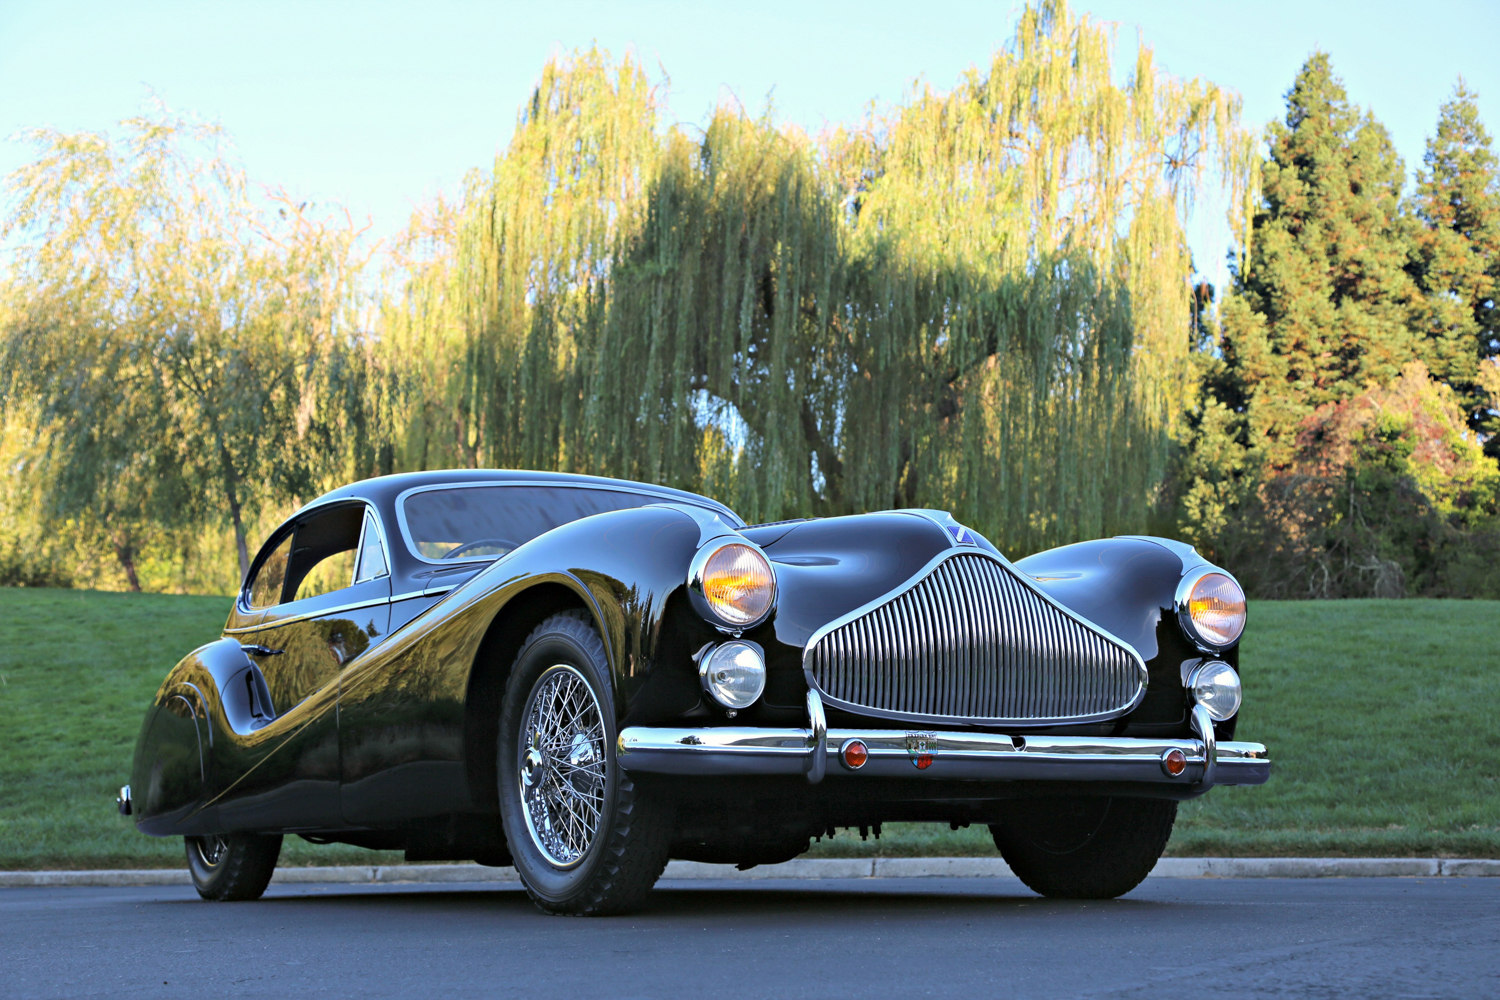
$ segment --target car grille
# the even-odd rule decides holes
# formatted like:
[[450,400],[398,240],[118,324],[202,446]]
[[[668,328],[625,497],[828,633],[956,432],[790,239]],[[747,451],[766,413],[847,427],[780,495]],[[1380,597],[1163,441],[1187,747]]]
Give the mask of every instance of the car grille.
[[881,605],[816,638],[805,659],[812,680],[833,706],[906,720],[994,725],[1081,722],[1120,716],[1137,702],[1147,681],[1144,666],[1135,652],[1069,615],[1030,588],[1001,563],[984,555],[964,554],[948,558],[915,584]]

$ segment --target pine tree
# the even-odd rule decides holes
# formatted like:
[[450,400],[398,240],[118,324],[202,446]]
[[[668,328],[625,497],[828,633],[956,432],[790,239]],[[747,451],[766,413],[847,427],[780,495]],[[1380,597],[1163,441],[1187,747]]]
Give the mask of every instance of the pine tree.
[[1412,233],[1399,208],[1404,169],[1383,126],[1351,104],[1325,53],[1316,53],[1306,61],[1287,95],[1287,115],[1268,129],[1269,157],[1263,169],[1263,202],[1253,219],[1249,258],[1235,269],[1236,293],[1225,309],[1225,377],[1218,390],[1226,403],[1247,413],[1252,446],[1264,446],[1273,465],[1288,460],[1297,427],[1317,406],[1350,398],[1370,383],[1386,385],[1423,351],[1411,328],[1420,295],[1406,268],[1413,250]]
[[[1479,119],[1475,95],[1460,78],[1452,99],[1441,108],[1436,134],[1429,139],[1411,208],[1424,227],[1417,235],[1418,255],[1411,270],[1426,296],[1421,321],[1427,337],[1444,350],[1428,362],[1434,374],[1456,389],[1472,429],[1491,436],[1500,431],[1500,417],[1489,408],[1494,405],[1479,373],[1481,362],[1500,355],[1500,218],[1500,183],[1490,137]],[[1500,452],[1500,437],[1490,438],[1490,453]]]

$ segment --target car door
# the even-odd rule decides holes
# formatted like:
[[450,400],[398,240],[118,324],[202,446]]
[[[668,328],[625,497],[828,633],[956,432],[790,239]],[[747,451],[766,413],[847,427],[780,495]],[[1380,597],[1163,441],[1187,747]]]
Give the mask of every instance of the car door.
[[347,665],[384,639],[389,630],[390,574],[378,519],[362,501],[322,507],[299,517],[283,530],[248,587],[250,611],[260,611],[259,621],[236,636],[265,679],[267,725],[284,720],[291,738],[276,752],[277,762],[263,776],[247,780],[245,789],[282,827],[333,827],[341,824],[338,787],[340,774],[336,708],[340,675]]

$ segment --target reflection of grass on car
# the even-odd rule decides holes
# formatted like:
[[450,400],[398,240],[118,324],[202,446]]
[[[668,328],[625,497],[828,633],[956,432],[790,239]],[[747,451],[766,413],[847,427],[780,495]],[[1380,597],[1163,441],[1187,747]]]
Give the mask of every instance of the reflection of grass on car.
[[[1168,853],[1179,855],[1415,855],[1500,856],[1500,738],[1489,716],[1500,690],[1493,636],[1500,602],[1422,601],[1254,602],[1243,660],[1248,705],[1238,735],[1270,744],[1276,764],[1270,784],[1258,787],[1222,788],[1183,809]],[[182,865],[181,840],[144,837],[114,811],[114,791],[128,779],[131,752],[144,709],[170,665],[189,649],[219,634],[229,599],[2,588],[0,597],[0,869]],[[975,827],[954,832],[935,824],[889,824],[878,841],[847,830],[814,846],[811,856],[994,854],[987,831]],[[338,846],[315,846],[289,836],[282,859],[289,864],[390,864],[401,856]]]

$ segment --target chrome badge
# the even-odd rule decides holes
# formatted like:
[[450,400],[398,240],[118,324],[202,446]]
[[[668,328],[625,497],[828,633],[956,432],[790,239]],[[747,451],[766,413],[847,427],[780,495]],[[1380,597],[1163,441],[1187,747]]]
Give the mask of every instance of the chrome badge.
[[924,770],[932,765],[936,752],[937,733],[933,732],[908,731],[905,738],[908,755],[914,766],[920,770]]

